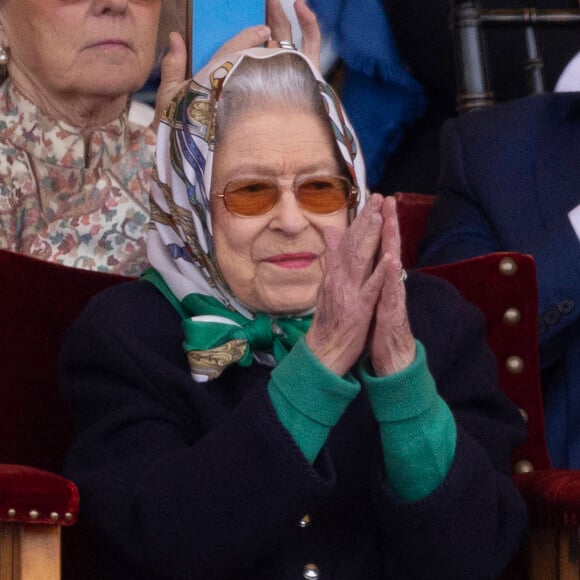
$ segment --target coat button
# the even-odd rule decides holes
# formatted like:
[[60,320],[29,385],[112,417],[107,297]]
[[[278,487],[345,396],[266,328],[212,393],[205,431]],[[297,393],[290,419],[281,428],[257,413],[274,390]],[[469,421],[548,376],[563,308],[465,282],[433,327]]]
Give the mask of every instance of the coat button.
[[560,302],[558,306],[558,310],[563,314],[568,314],[574,310],[575,304],[573,300],[571,299],[565,299]]
[[532,463],[530,461],[526,460],[520,460],[515,464],[514,469],[515,473],[521,474],[524,473],[529,473],[534,471],[534,467]]
[[310,526],[311,522],[311,518],[309,514],[305,514],[301,519],[299,523],[299,525],[301,528],[305,528]]
[[303,578],[310,580],[318,580],[320,577],[320,572],[318,566],[312,563],[310,563],[305,565],[303,572]]
[[561,318],[561,314],[557,308],[552,307],[546,311],[543,318],[548,326],[554,326],[559,322]]

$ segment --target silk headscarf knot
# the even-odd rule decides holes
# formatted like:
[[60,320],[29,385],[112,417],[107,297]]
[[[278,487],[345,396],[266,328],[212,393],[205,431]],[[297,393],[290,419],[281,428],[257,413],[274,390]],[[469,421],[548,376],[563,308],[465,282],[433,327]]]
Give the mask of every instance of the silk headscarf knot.
[[300,337],[306,333],[311,323],[312,315],[301,318],[273,318],[266,314],[260,313],[250,320],[230,312],[224,312],[224,317],[206,315],[184,319],[182,323],[185,336],[183,346],[187,354],[192,372],[197,378],[206,376],[210,379],[215,378],[228,366],[237,361],[242,366],[249,366],[253,361],[253,354],[257,352],[271,353],[277,363],[282,360]]
[[[245,59],[267,60],[284,54],[286,59],[291,51],[276,49],[254,48],[235,53],[212,62],[198,72],[174,99],[166,111],[158,130],[156,169],[151,189],[151,222],[147,242],[149,260],[153,268],[144,274],[143,278],[154,284],[167,298],[181,315],[184,334],[184,346],[194,380],[205,381],[216,378],[233,362],[246,367],[255,359],[268,364],[275,364],[283,359],[299,338],[306,333],[311,323],[312,311],[284,317],[252,312],[234,296],[221,276],[215,255],[210,208],[210,198],[214,150],[215,115],[221,94],[240,63]],[[357,213],[366,201],[366,182],[364,164],[356,135],[335,93],[309,59],[301,53],[292,51],[293,58],[304,60],[312,73],[340,155],[353,182],[361,191]]]

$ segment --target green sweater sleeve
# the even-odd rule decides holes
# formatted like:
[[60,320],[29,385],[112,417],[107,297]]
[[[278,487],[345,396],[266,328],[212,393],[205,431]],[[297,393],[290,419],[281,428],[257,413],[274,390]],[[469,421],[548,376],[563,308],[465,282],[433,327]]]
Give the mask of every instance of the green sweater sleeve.
[[289,353],[273,370],[268,387],[269,396],[282,423],[290,433],[309,462],[313,463],[326,440],[331,429],[338,421],[349,404],[356,396],[360,390],[360,385],[351,375],[341,378],[330,372],[312,353],[302,337],[297,342]]
[[416,501],[428,495],[438,487],[446,476],[454,457],[456,441],[456,425],[450,409],[437,392],[434,380],[427,366],[425,350],[422,344],[416,341],[417,351],[416,358],[410,366],[395,374],[383,377],[373,377],[369,371],[368,364],[360,364],[361,381],[368,391],[372,408],[380,427],[386,478],[390,486],[405,500]]

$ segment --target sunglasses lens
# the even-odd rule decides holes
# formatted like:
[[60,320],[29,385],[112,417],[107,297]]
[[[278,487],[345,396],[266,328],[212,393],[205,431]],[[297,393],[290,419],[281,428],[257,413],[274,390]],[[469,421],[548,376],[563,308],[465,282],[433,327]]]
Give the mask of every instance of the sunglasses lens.
[[230,183],[224,192],[224,199],[226,207],[229,211],[237,215],[244,216],[254,216],[261,215],[271,210],[278,201],[279,191],[276,183],[264,181],[248,180],[238,180]]
[[[264,181],[257,179],[232,181],[226,187],[223,196],[226,207],[230,212],[238,216],[249,217],[262,215],[270,211],[279,201],[281,192],[276,181]],[[345,178],[331,176],[321,176],[309,178],[298,185],[296,191],[297,201],[303,209],[312,213],[324,215],[338,212],[346,206],[351,198],[351,185]]]
[[308,179],[299,185],[297,191],[298,200],[301,207],[310,212],[318,214],[328,214],[336,212],[345,207],[348,203],[351,186],[347,181],[338,177],[327,176]]

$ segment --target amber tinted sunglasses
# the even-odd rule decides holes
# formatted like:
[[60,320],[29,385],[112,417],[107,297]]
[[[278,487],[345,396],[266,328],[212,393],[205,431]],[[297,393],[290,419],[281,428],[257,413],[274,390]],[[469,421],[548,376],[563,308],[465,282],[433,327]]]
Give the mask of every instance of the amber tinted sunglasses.
[[[310,176],[294,183],[293,188],[294,194],[300,207],[306,211],[322,215],[335,213],[346,207],[354,207],[358,199],[358,189],[345,177],[324,175],[322,176]],[[227,184],[223,193],[214,195],[223,199],[227,210],[235,215],[243,217],[251,217],[263,215],[272,209],[279,201],[283,191],[275,180],[265,180],[254,178],[234,180]]]

